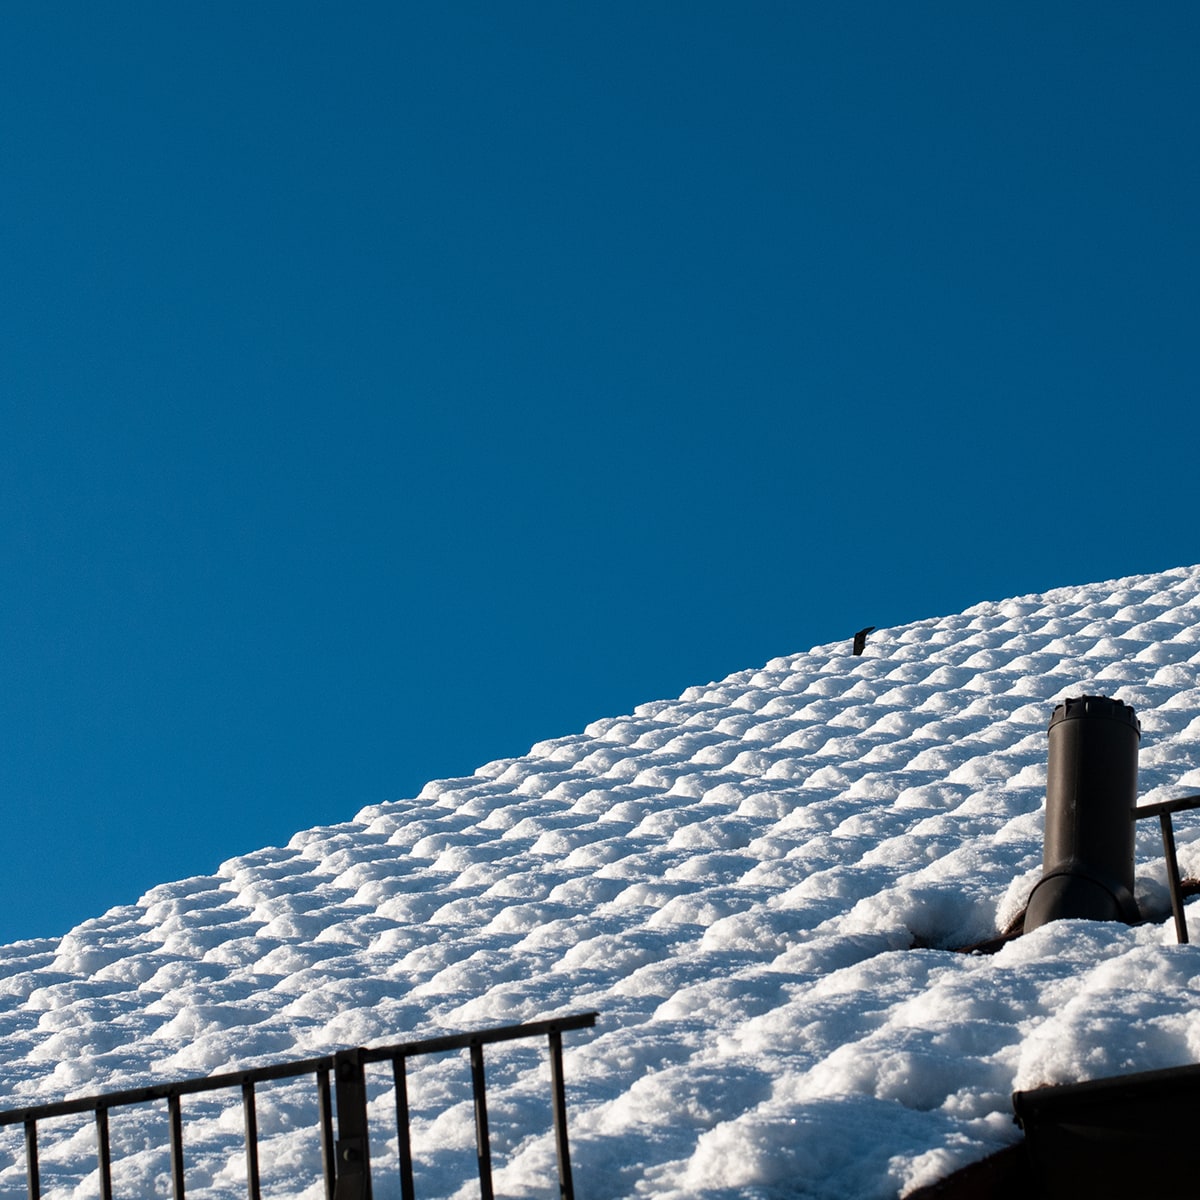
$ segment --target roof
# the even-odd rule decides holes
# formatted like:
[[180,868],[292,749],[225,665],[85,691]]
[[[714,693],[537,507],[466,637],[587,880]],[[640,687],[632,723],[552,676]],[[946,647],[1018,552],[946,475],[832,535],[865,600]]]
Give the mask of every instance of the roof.
[[[332,1049],[595,1008],[602,1013],[595,1035],[569,1041],[566,1063],[575,1171],[592,1196],[894,1196],[930,1183],[1017,1140],[1011,1092],[1194,1062],[1200,1037],[1194,997],[1200,950],[1175,944],[1156,823],[1140,822],[1136,893],[1148,925],[1055,921],[985,957],[944,952],[994,935],[1016,916],[1040,873],[1047,720],[1066,695],[1107,694],[1133,705],[1142,724],[1139,795],[1146,804],[1196,789],[1200,773],[1200,567],[1183,569],[977,605],[962,613],[872,632],[858,657],[847,637],[604,720],[458,779],[431,782],[418,797],[370,806],[343,824],[300,832],[287,845],[229,860],[213,875],[168,883],[53,940],[19,943],[0,952],[0,1047],[7,1065],[0,1103],[19,1104]],[[451,1194],[474,1170],[468,1095],[430,1063],[412,1079],[418,1195]],[[540,1195],[552,1149],[535,1112],[539,1063],[515,1053],[490,1075],[499,1192]],[[265,1173],[280,1194],[302,1194],[319,1175],[304,1097],[283,1091],[259,1105]],[[236,1174],[237,1123],[212,1112],[189,1135],[190,1195],[213,1195]],[[118,1190],[142,1195],[165,1164],[132,1117],[114,1150]],[[69,1182],[74,1126],[42,1141],[43,1180]],[[1200,875],[1200,823],[1184,814],[1175,823],[1183,873]],[[20,1187],[22,1159],[0,1157],[0,1184]]]

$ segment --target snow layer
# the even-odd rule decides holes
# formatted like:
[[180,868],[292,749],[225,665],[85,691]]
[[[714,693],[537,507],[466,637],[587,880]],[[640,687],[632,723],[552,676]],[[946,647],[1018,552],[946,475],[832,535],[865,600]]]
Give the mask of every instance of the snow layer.
[[[894,1197],[1014,1141],[1012,1089],[1198,1061],[1200,946],[1175,946],[1155,821],[1139,832],[1137,896],[1152,921],[1136,928],[1080,921],[1050,924],[990,957],[949,952],[1004,928],[1039,878],[1047,720],[1059,699],[1086,692],[1113,695],[1135,706],[1143,725],[1140,790],[1143,803],[1186,793],[1200,785],[1200,567],[977,605],[961,614],[875,632],[857,659],[848,641],[785,657],[480,768],[473,777],[429,783],[418,798],[366,808],[348,823],[299,833],[287,844],[226,862],[215,875],[167,884],[54,940],[18,943],[0,952],[0,1105],[26,1104],[230,1067],[598,1008],[597,1030],[567,1035],[566,1066],[576,1180],[581,1197]],[[488,1058],[498,1194],[555,1196],[542,1050],[512,1046]],[[458,1056],[423,1061],[412,1077],[419,1196],[476,1195],[467,1074]],[[258,1107],[267,1195],[317,1197],[320,1164],[311,1084],[264,1087]],[[235,1098],[186,1101],[189,1196],[244,1195],[239,1109]],[[113,1115],[118,1195],[166,1191],[165,1116],[148,1108]],[[97,1194],[91,1121],[67,1117],[42,1127],[42,1168],[48,1195]],[[19,1193],[25,1168],[17,1130],[0,1141],[0,1189]],[[1183,871],[1200,876],[1200,819],[1176,822]],[[375,1156],[387,1158],[391,1100],[378,1080]]]

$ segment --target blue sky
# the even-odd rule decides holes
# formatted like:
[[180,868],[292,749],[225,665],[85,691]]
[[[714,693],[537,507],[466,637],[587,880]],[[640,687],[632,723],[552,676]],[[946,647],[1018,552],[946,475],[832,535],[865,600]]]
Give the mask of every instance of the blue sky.
[[0,665],[0,785],[10,854],[0,884],[0,939],[53,934],[147,889],[391,797],[773,656],[992,598],[1196,562],[1196,435],[1200,13],[1194,6],[849,4],[171,5],[8,7],[0,17]]

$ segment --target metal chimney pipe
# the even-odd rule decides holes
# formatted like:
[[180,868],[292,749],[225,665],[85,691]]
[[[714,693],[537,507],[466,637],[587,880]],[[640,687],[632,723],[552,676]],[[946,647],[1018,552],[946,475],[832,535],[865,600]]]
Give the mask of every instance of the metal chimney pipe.
[[1133,895],[1134,871],[1134,809],[1137,791],[1137,757],[1141,730],[1133,708],[1122,702],[1102,696],[1084,696],[1067,700],[1055,708],[1048,727],[1049,750],[1042,878],[1034,889],[1025,913],[1025,932],[1062,917],[1136,922],[1138,914]]

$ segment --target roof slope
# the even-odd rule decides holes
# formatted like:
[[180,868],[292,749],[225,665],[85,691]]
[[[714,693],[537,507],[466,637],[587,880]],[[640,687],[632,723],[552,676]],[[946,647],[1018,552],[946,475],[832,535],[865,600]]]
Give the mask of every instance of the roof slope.
[[[227,861],[215,875],[167,884],[52,941],[19,943],[0,952],[1,1104],[33,1101],[336,1048],[598,1007],[598,1030],[568,1038],[567,1070],[575,1167],[588,1197],[893,1197],[1014,1140],[1012,1089],[1200,1060],[1200,948],[1174,946],[1171,924],[1052,923],[988,958],[945,953],[1005,926],[1039,877],[1047,719],[1059,698],[1090,691],[1130,702],[1143,722],[1140,797],[1149,802],[1200,784],[1200,567],[977,605],[961,614],[874,632],[862,657],[851,657],[849,641],[782,658],[483,767],[472,777],[431,783],[417,798],[365,808],[353,821],[297,834],[288,845]],[[517,1049],[490,1069],[498,1192],[550,1196],[552,1144],[545,1134],[544,1066]],[[412,1077],[419,1195],[451,1195],[474,1176],[468,1093],[446,1064],[426,1063]],[[259,1100],[264,1172],[274,1195],[316,1195],[319,1164],[310,1096],[282,1086]],[[189,1196],[240,1194],[239,1117],[213,1111],[188,1131]],[[145,1195],[167,1167],[157,1116],[113,1116],[118,1190]],[[87,1122],[67,1122],[41,1146],[44,1180],[71,1183],[66,1164],[92,1152]],[[1165,876],[1154,829],[1139,832],[1138,899],[1167,920]],[[15,1135],[0,1144],[0,1187],[20,1188],[24,1166]],[[1200,875],[1200,832],[1181,818],[1178,833],[1183,871]]]

